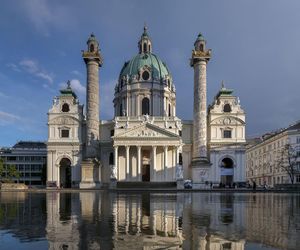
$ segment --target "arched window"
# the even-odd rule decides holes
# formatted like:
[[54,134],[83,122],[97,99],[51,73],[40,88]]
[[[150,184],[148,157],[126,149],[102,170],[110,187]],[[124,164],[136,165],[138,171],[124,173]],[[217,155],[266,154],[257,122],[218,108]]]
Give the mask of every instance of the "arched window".
[[123,107],[121,102],[120,106],[119,115],[122,116],[123,116]]
[[62,112],[69,112],[70,108],[69,110],[69,105],[66,103],[65,102],[62,106]]
[[90,52],[94,52],[94,45],[92,43],[90,46]]
[[144,81],[149,80],[150,76],[149,72],[145,70],[142,74],[143,81],[144,80],[146,80]]
[[223,111],[226,112],[231,112],[231,108],[230,104],[225,104],[223,108]]
[[148,49],[149,53],[151,50],[151,46],[150,45],[148,46],[149,50]]
[[170,118],[171,114],[171,105],[169,103],[168,108],[168,115]]
[[150,107],[149,100],[146,96],[144,99],[143,97],[142,104],[142,115],[149,115],[150,113]]
[[144,48],[143,49],[145,54],[147,51],[147,45],[148,44],[144,43]]
[[204,49],[204,48],[203,44],[200,44],[200,51],[203,51]]
[[109,156],[109,165],[114,165],[114,156],[112,152],[111,152]]

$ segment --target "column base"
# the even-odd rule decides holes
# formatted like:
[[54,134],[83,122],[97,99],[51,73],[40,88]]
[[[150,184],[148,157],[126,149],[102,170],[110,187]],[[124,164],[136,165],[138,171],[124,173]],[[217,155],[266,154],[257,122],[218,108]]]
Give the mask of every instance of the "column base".
[[79,187],[81,189],[96,189],[101,188],[101,183],[99,182],[80,182]]
[[100,176],[100,163],[96,160],[98,159],[90,159],[90,158],[82,161],[81,166],[81,181],[79,185],[79,188],[82,189],[88,189],[92,188],[92,189],[101,187]]
[[109,188],[110,189],[116,189],[117,187],[117,179],[110,179]]
[[182,179],[178,179],[176,182],[177,189],[182,190],[180,189],[184,189],[184,180]]
[[212,165],[207,158],[202,158],[198,157],[200,158],[194,158],[192,161],[192,175],[193,189],[209,189],[209,187],[210,187],[208,182],[209,178],[209,173],[211,165]]

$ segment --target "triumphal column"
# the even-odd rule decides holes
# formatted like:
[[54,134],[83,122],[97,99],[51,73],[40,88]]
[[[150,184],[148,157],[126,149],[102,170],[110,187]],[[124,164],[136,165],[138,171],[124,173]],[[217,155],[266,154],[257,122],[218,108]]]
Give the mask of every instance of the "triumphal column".
[[99,123],[99,67],[101,67],[103,63],[102,57],[100,53],[99,44],[94,35],[95,34],[91,34],[87,42],[87,51],[83,51],[82,56],[86,65],[87,73],[87,82],[86,105],[86,141],[85,146],[84,159],[82,162],[82,178],[80,186],[82,188],[89,188],[101,186],[99,181],[101,178],[100,174],[101,172],[99,158]]
[[211,50],[206,48],[206,42],[203,36],[199,34],[194,44],[194,48],[191,59],[190,64],[194,69],[194,86],[193,127],[193,140],[192,163],[192,171],[193,187],[198,188],[204,186],[206,181],[208,180],[209,169],[211,164],[210,164],[207,153],[207,97],[206,99],[207,91],[206,67],[211,55]]

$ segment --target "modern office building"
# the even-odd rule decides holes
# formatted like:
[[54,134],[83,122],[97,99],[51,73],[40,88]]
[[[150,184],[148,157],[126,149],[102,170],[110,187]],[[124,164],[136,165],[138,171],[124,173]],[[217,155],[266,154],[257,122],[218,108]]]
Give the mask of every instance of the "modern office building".
[[21,141],[9,148],[0,148],[0,158],[2,158],[4,162],[4,178],[8,177],[7,176],[7,170],[9,165],[15,165],[20,174],[20,179],[14,179],[15,182],[23,183],[27,185],[45,185],[46,171],[46,161],[47,151],[45,142]]

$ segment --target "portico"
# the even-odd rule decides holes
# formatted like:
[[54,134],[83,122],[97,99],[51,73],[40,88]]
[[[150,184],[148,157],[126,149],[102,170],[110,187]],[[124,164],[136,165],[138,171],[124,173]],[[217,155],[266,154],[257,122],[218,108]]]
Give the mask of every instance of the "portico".
[[[137,182],[135,181],[152,182],[167,182],[176,181],[176,167],[179,163],[179,157],[181,146],[181,140],[179,136],[156,126],[151,124],[146,123],[135,127],[113,137],[114,143],[114,167],[117,181],[129,181]],[[138,133],[142,130],[141,134]]]

